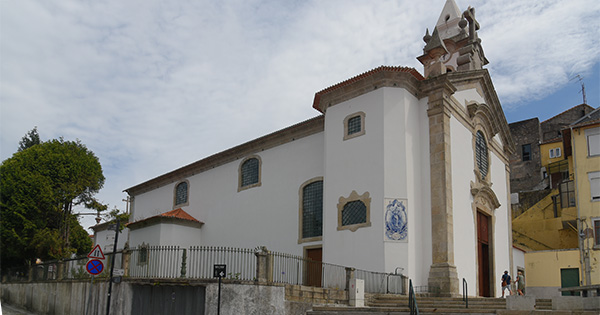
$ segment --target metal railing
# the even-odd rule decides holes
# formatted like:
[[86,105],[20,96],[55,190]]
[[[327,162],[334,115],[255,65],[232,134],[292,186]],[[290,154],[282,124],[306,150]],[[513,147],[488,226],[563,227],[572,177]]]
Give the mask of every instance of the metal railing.
[[[407,294],[407,279],[405,275],[362,270],[309,259],[299,256],[276,252],[266,251],[267,258],[265,266],[259,266],[257,249],[202,246],[192,246],[188,248],[182,248],[178,246],[141,246],[116,252],[115,269],[124,269],[124,277],[135,279],[213,279],[213,265],[218,264],[227,264],[227,274],[224,279],[247,281],[262,281],[256,277],[258,268],[266,268],[266,282],[319,287],[342,290],[347,290],[347,278],[364,279],[366,293],[382,293]],[[86,265],[89,259],[85,256],[57,261],[52,261],[28,267],[10,269],[6,275],[6,280],[13,282],[26,281],[49,281],[90,279],[91,275],[86,271]],[[111,252],[107,253],[104,262],[104,269],[96,278],[109,278]]]
[[182,257],[186,250],[178,247],[180,246],[143,246],[130,250],[130,259],[128,271],[128,276],[132,278],[177,278],[181,276],[182,270]]
[[413,288],[412,281],[413,280],[409,280],[409,304],[410,314],[413,315],[419,315],[419,311],[418,307],[415,293]]
[[272,269],[272,282],[321,287],[326,288],[335,288],[343,290],[346,289],[346,267],[313,260],[293,255],[276,252],[269,252]]
[[465,278],[462,279],[463,289],[463,300],[465,303],[467,309],[468,307],[468,284]]
[[192,246],[189,250],[187,258],[187,273],[184,275],[189,278],[200,279],[206,279],[213,278],[213,265],[218,264],[227,264],[227,274],[226,278],[240,280],[253,281],[256,277],[256,257],[253,249],[222,247],[200,246]]

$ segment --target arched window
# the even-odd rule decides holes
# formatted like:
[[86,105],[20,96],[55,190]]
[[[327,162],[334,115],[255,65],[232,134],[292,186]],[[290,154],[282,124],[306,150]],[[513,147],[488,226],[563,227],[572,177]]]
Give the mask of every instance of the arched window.
[[477,131],[476,136],[475,151],[477,167],[482,179],[483,179],[487,176],[489,167],[488,156],[488,149],[484,134],[480,131]]
[[302,201],[301,203],[302,207],[301,211],[302,215],[302,231],[301,238],[303,239],[323,236],[322,235],[323,211],[323,180],[318,180],[305,185],[302,189]]
[[255,156],[246,159],[241,163],[239,171],[239,184],[238,191],[257,186],[260,186],[260,174],[261,162],[259,157]]
[[176,185],[175,192],[175,206],[187,204],[188,202],[188,181],[184,181]]

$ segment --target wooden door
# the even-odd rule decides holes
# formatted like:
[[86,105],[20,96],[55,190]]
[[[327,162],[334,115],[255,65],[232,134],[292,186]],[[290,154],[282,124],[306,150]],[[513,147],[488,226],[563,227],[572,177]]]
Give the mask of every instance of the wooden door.
[[478,265],[478,273],[479,295],[485,297],[491,297],[491,285],[490,277],[491,279],[490,264],[490,244],[489,217],[480,212],[477,212],[477,231]]
[[311,249],[306,249],[306,264],[305,268],[306,272],[305,280],[305,284],[309,286],[321,287],[322,277],[322,248],[313,248]]

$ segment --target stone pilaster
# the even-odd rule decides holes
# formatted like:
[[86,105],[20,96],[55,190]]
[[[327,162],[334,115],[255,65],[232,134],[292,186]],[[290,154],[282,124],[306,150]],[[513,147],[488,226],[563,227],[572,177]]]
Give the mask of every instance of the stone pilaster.
[[431,290],[439,291],[441,296],[455,296],[459,294],[459,283],[454,260],[453,214],[452,203],[451,139],[450,128],[451,111],[450,106],[450,97],[455,92],[455,88],[445,77],[445,75],[427,82],[428,105],[430,152],[431,209],[432,223],[432,263],[430,270],[428,284]]

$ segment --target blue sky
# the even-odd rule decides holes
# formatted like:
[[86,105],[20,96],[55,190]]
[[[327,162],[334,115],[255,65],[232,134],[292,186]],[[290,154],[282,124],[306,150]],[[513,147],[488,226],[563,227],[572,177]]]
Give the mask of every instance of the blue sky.
[[[270,1],[266,0],[188,1],[130,0],[82,1],[0,0],[0,156],[3,161],[14,153],[22,136],[36,125],[43,140],[62,137],[68,140],[79,139],[99,157],[107,182],[97,198],[113,207],[125,209],[122,190],[213,154],[317,115],[311,106],[315,92],[381,65],[410,66],[422,72],[422,67],[416,59],[422,53],[424,29],[433,28],[444,5],[445,0],[386,0]],[[571,80],[577,73],[584,78],[589,105],[599,107],[600,1],[594,0],[472,0],[457,0],[458,8],[475,7],[481,27],[479,34],[489,63],[486,67],[489,71],[509,122],[538,117],[543,120],[581,103],[580,84]],[[83,225],[94,223],[90,217]]]

